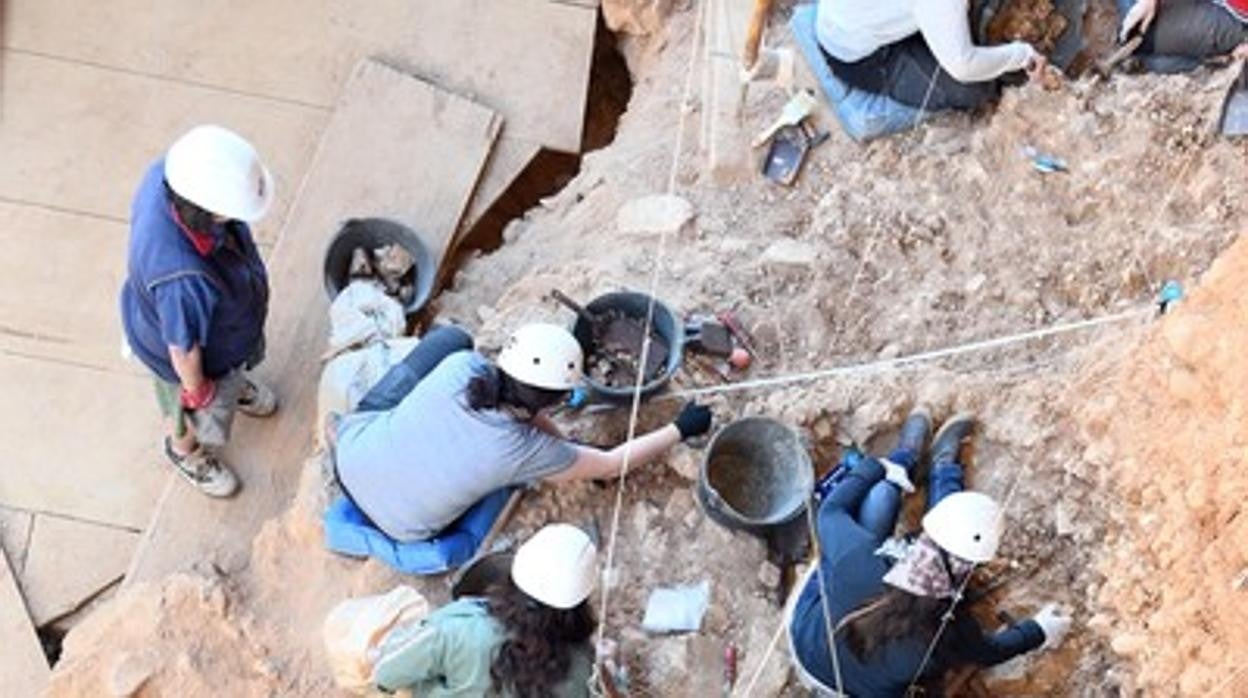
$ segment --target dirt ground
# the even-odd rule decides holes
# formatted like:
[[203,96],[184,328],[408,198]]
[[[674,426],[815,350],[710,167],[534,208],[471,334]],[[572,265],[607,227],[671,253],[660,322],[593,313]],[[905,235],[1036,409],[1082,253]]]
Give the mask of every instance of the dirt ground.
[[[821,116],[831,133],[792,190],[751,178],[722,189],[702,178],[697,132],[703,102],[694,89],[675,192],[692,203],[695,218],[671,235],[619,231],[616,216],[622,205],[666,189],[694,25],[689,9],[677,12],[657,34],[623,43],[636,87],[613,144],[588,156],[569,186],[508,226],[500,249],[471,258],[436,304],[440,317],[469,326],[487,349],[526,319],[572,320],[571,314],[546,297],[554,287],[582,300],[620,287],[647,291],[657,265],[656,295],[682,313],[733,309],[752,331],[760,354],[749,377],[775,376],[915,353],[1148,306],[1165,279],[1190,287],[1235,238],[1248,205],[1245,146],[1212,137],[1212,123],[1229,71],[1077,81],[1051,93],[1032,86],[1009,90],[992,114],[938,118],[914,132],[861,146]],[[1245,481],[1223,487],[1242,457],[1244,419],[1233,387],[1241,386],[1244,306],[1236,297],[1246,255],[1240,254],[1190,301],[1199,319],[1185,322],[1186,305],[1159,327],[1149,317],[922,365],[712,396],[717,421],[764,413],[808,430],[821,468],[836,458],[838,436],[886,449],[909,408],[922,400],[940,416],[973,409],[982,421],[970,475],[974,487],[1010,500],[1003,556],[1010,581],[993,596],[998,607],[1024,617],[1051,599],[1074,611],[1076,627],[1062,648],[1001,667],[984,677],[993,696],[1211,695],[1213,676],[1247,646],[1242,620],[1218,613],[1243,604],[1244,522],[1236,519]],[[347,596],[385,591],[400,580],[377,563],[339,559],[324,551],[317,519],[325,495],[318,462],[312,460],[295,507],[256,538],[250,567],[225,577],[206,564],[194,573],[130,590],[69,634],[52,695],[151,695],[333,695],[318,634],[327,609]],[[691,485],[702,451],[680,446],[666,461],[630,473],[624,489],[605,635],[619,644],[634,695],[705,696],[720,691],[723,646],[740,646],[742,683],[751,678],[780,622],[780,603],[761,541],[714,525],[696,508]],[[586,483],[531,493],[506,533],[515,542],[551,519],[596,526],[609,537],[617,488]],[[652,587],[710,580],[713,600],[700,635],[652,638],[640,631],[641,610]],[[574,437],[608,446],[628,433],[627,411],[560,418]],[[764,669],[753,695],[797,695],[782,642]],[[752,88],[745,117],[750,132],[767,123],[786,98],[776,88]],[[1021,153],[1025,145],[1067,160],[1069,173],[1041,175]],[[680,402],[657,399],[641,408],[640,430],[670,420]],[[1214,595],[1195,593],[1211,572],[1235,567],[1238,581]],[[411,582],[436,604],[447,599],[446,579]],[[686,368],[673,383],[677,389],[708,385],[707,375]],[[1216,463],[1188,482],[1186,464]],[[1223,687],[1233,695],[1248,695],[1248,681]],[[1209,671],[1187,669],[1197,658]],[[1236,334],[1211,336],[1231,324]]]
[[1248,654],[1248,523],[1241,514],[1248,491],[1248,475],[1243,468],[1248,427],[1241,390],[1248,370],[1242,348],[1248,328],[1248,307],[1241,289],[1248,270],[1248,244],[1242,239],[1218,260],[1189,300],[1150,332],[1139,350],[1123,362],[1100,361],[1085,373],[1083,388],[1094,397],[1076,410],[1088,445],[1082,458],[1102,488],[1114,497],[1098,570],[1106,580],[1094,597],[1099,612],[1087,624],[1092,631],[1112,635],[1112,648],[1131,660],[1137,686],[1186,695],[1248,695],[1248,679],[1243,670]]

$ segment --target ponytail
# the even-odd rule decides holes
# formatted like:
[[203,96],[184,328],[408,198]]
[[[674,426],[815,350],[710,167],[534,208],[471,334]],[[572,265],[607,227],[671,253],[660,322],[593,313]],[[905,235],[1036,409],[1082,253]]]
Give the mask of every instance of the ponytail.
[[498,409],[502,403],[503,382],[501,372],[492,367],[481,374],[476,375],[471,378],[466,388],[468,405],[473,411],[492,410]]
[[475,411],[500,409],[504,405],[521,409],[534,416],[543,409],[560,403],[565,399],[567,391],[549,390],[528,385],[514,379],[495,367],[490,367],[487,371],[470,379],[466,389],[468,406]]

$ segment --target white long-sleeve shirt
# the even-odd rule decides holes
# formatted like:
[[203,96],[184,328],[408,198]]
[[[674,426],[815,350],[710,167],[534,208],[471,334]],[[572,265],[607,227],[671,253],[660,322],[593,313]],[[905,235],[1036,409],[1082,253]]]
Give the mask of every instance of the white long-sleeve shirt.
[[960,82],[976,82],[994,79],[1005,73],[1023,69],[1033,53],[1032,47],[1023,41],[988,47],[975,46],[970,33],[968,0],[818,0],[817,35],[820,43],[829,54],[844,62],[853,62],[863,59],[881,47],[900,41],[916,32],[920,33],[940,65],[951,77]]

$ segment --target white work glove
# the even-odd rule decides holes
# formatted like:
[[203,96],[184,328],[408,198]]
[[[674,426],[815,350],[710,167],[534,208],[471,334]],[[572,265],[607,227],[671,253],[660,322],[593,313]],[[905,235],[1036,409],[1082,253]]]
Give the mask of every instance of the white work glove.
[[886,481],[890,482],[906,493],[914,493],[915,487],[911,481],[905,468],[904,467],[885,458],[880,458],[879,461],[884,468]]
[[1119,42],[1125,42],[1134,29],[1138,28],[1140,36],[1147,32],[1155,16],[1157,7],[1157,0],[1136,0],[1135,4],[1129,10],[1123,20],[1119,35]]
[[1043,631],[1045,639],[1042,649],[1053,649],[1060,645],[1069,631],[1072,623],[1072,618],[1060,612],[1056,604],[1051,603],[1044,606],[1033,618]]

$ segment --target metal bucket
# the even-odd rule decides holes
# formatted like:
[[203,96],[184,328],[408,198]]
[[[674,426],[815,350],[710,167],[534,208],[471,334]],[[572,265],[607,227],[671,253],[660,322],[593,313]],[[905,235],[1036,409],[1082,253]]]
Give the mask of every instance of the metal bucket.
[[505,582],[509,579],[515,553],[508,551],[497,551],[477,558],[457,572],[452,583],[451,594],[453,599],[469,596],[483,596],[491,586]]
[[715,435],[702,462],[696,491],[700,503],[711,519],[728,528],[763,534],[796,518],[803,512],[814,485],[814,473],[809,453],[797,432],[781,422],[765,417],[749,417],[729,423]]
[[371,250],[392,244],[398,244],[412,256],[415,264],[415,293],[404,309],[409,315],[418,311],[427,303],[432,294],[436,273],[435,263],[425,245],[416,233],[405,225],[389,219],[379,218],[359,218],[345,221],[326,251],[324,261],[324,282],[328,297],[332,301],[349,282],[348,278],[352,253],[356,248],[363,247]]
[[[672,310],[661,301],[655,300],[652,323],[654,331],[668,344],[669,350],[667,360],[658,376],[642,385],[640,394],[643,399],[650,397],[659,391],[681,367],[684,342],[684,327]],[[609,310],[616,310],[624,315],[644,322],[649,308],[650,296],[639,292],[624,291],[605,294],[594,299],[585,306],[590,313],[603,313]],[[632,400],[633,387],[609,387],[586,376],[585,381],[593,392],[609,402],[622,403]],[[578,317],[571,330],[587,356],[592,352],[593,332],[587,321]]]

